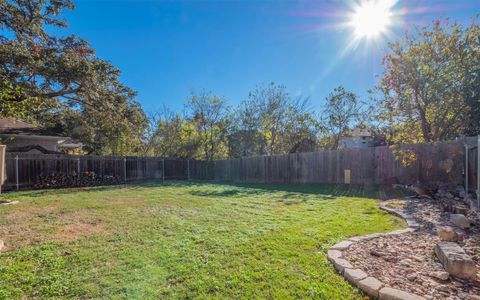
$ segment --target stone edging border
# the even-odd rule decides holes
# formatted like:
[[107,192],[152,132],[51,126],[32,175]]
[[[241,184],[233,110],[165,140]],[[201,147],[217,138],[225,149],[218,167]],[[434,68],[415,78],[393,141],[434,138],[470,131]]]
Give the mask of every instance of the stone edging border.
[[357,287],[370,296],[382,300],[425,300],[425,298],[420,296],[386,286],[383,282],[374,277],[370,276],[365,272],[360,269],[355,269],[343,256],[343,252],[356,242],[367,240],[383,236],[396,235],[416,231],[419,227],[419,225],[411,215],[389,208],[382,204],[380,204],[379,208],[392,214],[402,218],[407,222],[408,228],[401,230],[397,230],[389,233],[377,234],[373,234],[362,236],[356,236],[340,242],[330,247],[327,253],[328,260],[332,263],[335,268],[348,282]]

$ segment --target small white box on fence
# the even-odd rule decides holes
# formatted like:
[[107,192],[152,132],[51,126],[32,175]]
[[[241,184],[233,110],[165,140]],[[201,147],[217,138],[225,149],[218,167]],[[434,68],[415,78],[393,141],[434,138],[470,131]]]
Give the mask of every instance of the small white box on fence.
[[344,183],[346,184],[350,184],[351,182],[351,170],[349,169],[345,169],[344,172]]

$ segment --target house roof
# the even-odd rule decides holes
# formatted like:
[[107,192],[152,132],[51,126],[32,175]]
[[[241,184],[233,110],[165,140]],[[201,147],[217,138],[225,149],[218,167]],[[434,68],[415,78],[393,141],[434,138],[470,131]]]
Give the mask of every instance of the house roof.
[[349,136],[352,137],[368,137],[372,136],[371,132],[367,129],[365,128],[361,128],[357,127],[350,131]]
[[34,125],[23,121],[12,118],[0,118],[0,134],[5,135],[17,135],[40,136],[48,136],[61,137],[59,134],[49,131],[41,129]]

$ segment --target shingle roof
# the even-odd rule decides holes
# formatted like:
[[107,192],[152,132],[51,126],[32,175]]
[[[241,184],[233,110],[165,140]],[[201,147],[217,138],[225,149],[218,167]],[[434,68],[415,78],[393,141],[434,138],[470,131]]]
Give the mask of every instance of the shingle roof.
[[32,124],[27,123],[23,121],[12,118],[0,118],[0,134],[23,135],[51,136],[60,136],[59,134],[38,128],[38,127]]

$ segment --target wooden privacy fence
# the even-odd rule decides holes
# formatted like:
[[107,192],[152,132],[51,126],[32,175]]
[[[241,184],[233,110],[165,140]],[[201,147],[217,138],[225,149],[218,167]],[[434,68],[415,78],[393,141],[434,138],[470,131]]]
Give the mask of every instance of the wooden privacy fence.
[[464,140],[424,144],[404,145],[400,147],[381,146],[362,149],[351,149],[282,155],[240,158],[236,159],[215,161],[215,180],[251,183],[329,183],[338,184],[342,183],[363,184],[414,184],[419,182],[426,184],[448,184],[463,185],[464,175]]
[[[78,156],[43,154],[8,153],[6,157],[6,181],[3,186],[5,190],[15,190],[39,187],[45,187],[46,182],[53,187],[58,187],[68,185],[82,185],[82,178],[86,176],[95,177],[98,185],[103,184],[113,184],[147,180],[190,179],[213,179],[213,162],[172,158],[142,157],[87,156]],[[65,181],[64,185],[56,183],[51,181],[59,181],[58,177]]]
[[[283,183],[287,184],[310,183],[395,184],[413,184],[417,183],[430,184],[447,184],[468,186],[472,190],[478,189],[478,146],[477,137],[453,141],[424,144],[404,145],[400,147],[385,146],[360,149],[351,149],[282,155],[238,158],[228,160],[204,161],[173,158],[139,157],[78,156],[37,154],[18,154],[10,153],[6,155],[6,181],[3,188],[12,190],[30,188],[114,184],[146,180],[187,179],[203,179],[251,183]],[[64,182],[59,184],[55,176],[68,177]],[[38,183],[55,181],[57,185],[53,184],[45,186]],[[98,184],[89,181],[99,179]],[[468,174],[466,182],[464,173]]]

